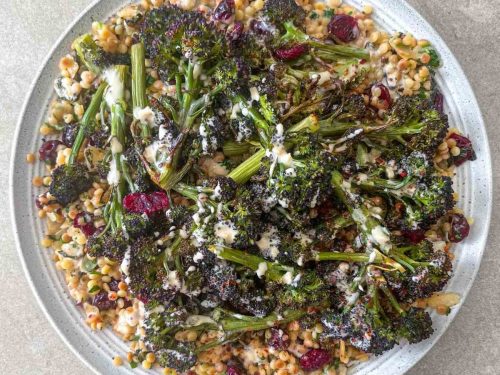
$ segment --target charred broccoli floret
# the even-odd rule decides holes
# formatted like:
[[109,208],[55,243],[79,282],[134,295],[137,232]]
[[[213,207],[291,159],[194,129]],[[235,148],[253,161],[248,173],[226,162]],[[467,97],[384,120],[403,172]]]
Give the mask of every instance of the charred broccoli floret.
[[197,357],[193,351],[194,349],[188,344],[179,342],[172,348],[165,348],[161,349],[156,352],[156,360],[160,366],[167,368],[171,368],[176,370],[182,373],[192,367],[196,363]]
[[180,288],[180,282],[178,274],[167,271],[164,266],[164,259],[165,255],[164,250],[158,247],[153,239],[142,238],[135,241],[130,250],[128,271],[129,285],[130,289],[138,299],[149,301],[159,301],[163,303],[169,303],[176,295]]
[[146,236],[150,234],[152,230],[154,225],[150,218],[146,215],[135,213],[129,213],[124,215],[123,221],[123,225],[126,232],[129,236],[133,238],[137,238]]
[[72,165],[62,165],[53,170],[51,183],[49,187],[50,192],[61,205],[65,206],[78,199],[79,195],[89,189],[92,185],[92,179],[86,167],[82,164],[74,164]]
[[89,70],[95,74],[99,74],[109,67],[116,64],[129,64],[129,59],[127,54],[111,54],[104,51],[94,40],[91,34],[85,34],[73,41],[72,47],[76,52],[79,59]]
[[418,343],[427,339],[431,336],[434,331],[432,327],[432,321],[429,315],[425,310],[415,307],[411,307],[405,314],[395,321],[395,327],[400,337],[407,339],[410,344]]
[[445,252],[441,250],[435,250],[432,243],[425,240],[417,245],[398,248],[393,251],[393,257],[401,263],[406,265],[408,269],[405,273],[395,272],[388,272],[385,276],[389,286],[398,299],[402,301],[413,301],[418,298],[425,298],[429,297],[434,293],[443,290],[451,276],[452,270],[452,265],[451,261]]
[[108,233],[100,234],[101,233],[96,233],[89,238],[87,242],[87,252],[90,256],[95,257],[99,257],[103,256],[113,260],[120,261],[124,258],[126,252],[128,247],[127,241],[121,236],[115,236]]
[[281,26],[284,21],[292,22],[296,25],[302,25],[304,20],[306,16],[306,13],[302,7],[297,4],[295,0],[269,0],[265,2],[262,12],[264,18],[272,23],[277,26]]

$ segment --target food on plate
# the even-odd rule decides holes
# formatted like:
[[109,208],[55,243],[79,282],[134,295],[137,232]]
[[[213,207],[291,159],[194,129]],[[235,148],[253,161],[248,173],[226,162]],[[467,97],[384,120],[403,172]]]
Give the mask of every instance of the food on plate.
[[[375,26],[370,5],[360,11],[337,0],[322,2],[285,0],[173,1],[169,3],[155,0],[127,6],[105,23],[94,22],[90,33],[75,38],[71,52],[59,61],[60,75],[54,82],[55,97],[47,121],[39,128],[44,138],[37,155],[46,166],[46,176],[33,178],[33,185],[46,188],[35,198],[39,216],[48,224],[42,246],[53,249],[56,267],[63,270],[72,298],[84,309],[89,327],[97,331],[108,326],[131,345],[126,361],[131,367],[162,368],[164,373],[211,374],[343,374],[352,365],[388,351],[400,343],[419,343],[434,333],[428,307],[444,315],[459,302],[458,294],[442,292],[453,272],[451,245],[467,238],[472,221],[458,208],[453,183],[455,168],[476,157],[471,140],[448,124],[443,96],[433,79],[442,62],[432,43],[401,32],[391,35]],[[123,365],[119,355],[113,363]]]

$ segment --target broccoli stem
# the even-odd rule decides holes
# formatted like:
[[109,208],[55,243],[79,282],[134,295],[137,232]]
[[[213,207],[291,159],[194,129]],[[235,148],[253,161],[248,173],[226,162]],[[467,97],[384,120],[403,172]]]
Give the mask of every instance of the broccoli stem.
[[386,266],[392,269],[399,270],[403,267],[395,260],[388,257],[376,250],[373,251],[376,256],[359,253],[326,252],[321,252],[317,253],[315,261],[340,261],[356,263],[368,263]]
[[90,103],[82,118],[69,158],[68,165],[73,165],[79,152],[87,133],[88,129],[95,120],[96,115],[98,112],[103,98],[104,92],[108,86],[106,82],[102,82],[94,94]]
[[122,203],[126,190],[126,183],[129,182],[129,187],[133,190],[134,185],[128,173],[128,167],[125,161],[122,157],[122,151],[126,141],[126,125],[125,114],[124,89],[126,77],[128,70],[128,66],[122,65],[118,65],[113,68],[117,78],[117,82],[113,82],[113,85],[123,85],[121,90],[117,87],[107,86],[112,89],[115,96],[118,92],[122,95],[113,97],[108,102],[109,109],[111,114],[111,146],[112,158],[111,163],[114,163],[114,168],[117,172],[119,180],[112,193],[110,210],[109,211],[109,219],[111,227],[114,232],[122,228],[123,220],[123,208]]
[[219,257],[228,261],[242,265],[254,271],[258,271],[260,264],[265,264],[267,268],[265,275],[268,280],[278,282],[282,282],[283,276],[288,272],[296,273],[293,267],[284,266],[278,263],[269,262],[262,258],[248,253],[244,251],[234,249],[222,246],[213,245],[209,246],[209,250],[215,253]]
[[261,318],[246,316],[236,315],[230,318],[222,319],[220,323],[224,331],[228,331],[233,333],[238,332],[245,332],[263,330],[273,326],[289,323],[307,315],[307,312],[303,310],[287,310],[280,315],[276,313],[273,313],[265,317]]
[[324,57],[334,61],[346,58],[350,58],[369,59],[370,55],[368,51],[364,49],[342,45],[328,44],[312,38],[295,26],[293,22],[289,21],[284,23],[284,27],[287,33],[281,37],[281,41],[285,43],[295,42],[296,43],[306,43],[311,47],[323,53]]
[[249,105],[246,99],[242,95],[237,95],[235,99],[239,105],[242,111],[247,111],[248,115],[254,122],[257,128],[259,135],[260,140],[263,147],[267,148],[269,145],[271,134],[271,127],[261,114],[258,109]]
[[245,154],[249,152],[251,148],[251,144],[246,142],[245,142],[228,141],[224,143],[223,148],[223,152],[225,156],[230,157],[239,156]]
[[[132,95],[133,111],[137,108],[145,108],[148,104],[146,93],[146,78],[145,55],[145,48],[143,42],[132,45],[131,50],[132,83]],[[151,130],[149,124],[145,123],[141,123],[141,135],[142,139],[151,137]]]
[[250,178],[260,169],[262,159],[266,156],[266,150],[260,149],[253,155],[242,163],[228,174],[228,177],[233,179],[237,184],[243,184],[250,180]]
[[298,123],[294,125],[287,130],[287,134],[295,133],[299,132],[308,131],[312,133],[316,132],[320,129],[318,119],[316,115],[312,114],[302,120]]

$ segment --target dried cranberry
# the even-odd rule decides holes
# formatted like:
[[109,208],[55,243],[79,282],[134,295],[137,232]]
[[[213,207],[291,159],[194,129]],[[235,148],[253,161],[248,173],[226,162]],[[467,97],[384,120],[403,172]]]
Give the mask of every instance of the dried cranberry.
[[226,375],[242,375],[242,373],[240,369],[234,366],[228,366],[226,370]]
[[440,91],[436,91],[436,92],[434,95],[433,102],[433,106],[440,114],[444,114],[444,96]]
[[88,237],[92,236],[96,231],[96,227],[94,225],[92,218],[89,214],[81,212],[74,218],[73,223],[74,228],[78,228]]
[[214,20],[221,21],[228,21],[233,17],[235,9],[235,4],[234,0],[221,0],[215,9],[212,16]]
[[100,311],[114,309],[116,306],[116,301],[113,301],[109,300],[107,292],[102,291],[93,297],[92,301],[92,305],[96,306]]
[[234,42],[238,40],[242,37],[244,29],[244,26],[242,22],[237,21],[229,27],[226,33],[226,37],[230,42]]
[[332,358],[329,352],[325,350],[321,349],[312,349],[306,353],[300,358],[299,363],[302,368],[307,371],[311,371],[320,369],[327,364],[332,360]]
[[421,229],[417,229],[413,230],[403,230],[402,233],[404,237],[408,239],[411,243],[416,244],[420,243],[421,241],[425,239],[425,230]]
[[111,291],[115,291],[115,292],[119,290],[118,284],[119,286],[119,281],[114,279],[111,279],[113,280],[109,282],[108,285]]
[[328,25],[328,31],[335,39],[345,43],[353,41],[359,37],[360,33],[357,20],[353,17],[345,14],[339,15],[334,15],[331,19]]
[[45,141],[42,145],[39,150],[39,159],[46,162],[53,164],[56,161],[57,157],[57,152],[58,146],[63,144],[61,141],[57,140],[48,140],[50,141]]
[[449,241],[456,243],[460,242],[466,238],[469,234],[470,230],[470,226],[467,220],[464,215],[460,214],[453,214],[450,219],[451,229],[448,235]]
[[168,197],[166,193],[157,191],[149,194],[145,193],[136,193],[128,194],[123,200],[123,204],[125,208],[128,212],[150,215],[156,212],[168,209],[169,207],[169,202]]
[[299,44],[289,47],[283,47],[276,50],[274,52],[275,57],[280,60],[285,61],[295,60],[305,54],[308,50],[308,46],[305,44]]
[[61,141],[68,147],[72,147],[77,135],[78,131],[78,125],[76,124],[70,124],[66,125],[62,133]]
[[454,139],[456,141],[456,145],[460,150],[460,154],[457,156],[452,156],[451,158],[454,165],[459,166],[469,160],[476,160],[476,155],[471,142],[468,138],[458,134],[454,133],[449,136],[450,139]]
[[290,344],[290,341],[288,335],[286,335],[283,331],[283,330],[276,328],[271,328],[271,336],[268,341],[268,345],[273,348],[277,350],[283,350],[287,349]]
[[102,130],[100,130],[93,133],[89,136],[89,144],[92,146],[99,148],[103,148],[105,145],[107,141],[108,137],[108,133]]
[[272,33],[271,32],[271,27],[265,22],[261,20],[259,20],[253,19],[250,23],[250,30],[251,30],[256,34],[262,36],[267,36]]
[[392,104],[392,98],[389,90],[385,85],[381,83],[377,83],[372,86],[370,92],[370,103],[373,107],[372,100],[373,94],[375,89],[379,89],[380,90],[380,94],[377,98],[377,104],[374,106],[378,109],[381,109],[386,110],[390,108]]
[[44,204],[41,203],[40,198],[45,198],[47,197],[47,193],[46,193],[39,195],[35,200],[35,205],[38,209],[42,209],[44,205]]

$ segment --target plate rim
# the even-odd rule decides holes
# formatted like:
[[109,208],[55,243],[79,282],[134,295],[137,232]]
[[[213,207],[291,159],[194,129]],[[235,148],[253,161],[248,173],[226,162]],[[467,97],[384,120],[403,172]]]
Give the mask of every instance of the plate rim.
[[[61,325],[57,323],[55,318],[49,311],[44,300],[41,296],[38,288],[35,284],[28,267],[26,256],[21,246],[18,220],[22,220],[15,212],[15,173],[17,150],[23,123],[29,109],[29,104],[35,94],[35,90],[40,81],[43,72],[62,44],[63,40],[71,33],[77,24],[99,4],[102,0],[94,0],[75,17],[56,40],[45,57],[28,89],[16,123],[15,131],[10,155],[9,178],[9,196],[12,226],[14,233],[15,245],[25,276],[39,306],[50,323],[67,347],[94,373],[99,374],[98,368],[70,342]],[[481,108],[471,84],[460,63],[445,41],[431,24],[424,16],[405,0],[388,0],[389,2],[396,1],[409,12],[420,18],[428,33],[432,35],[433,39],[440,42],[440,50],[446,50],[448,59],[452,61],[461,76],[460,80],[470,94],[470,104],[477,112],[477,121],[485,139],[483,147],[488,178],[488,184],[486,188],[488,192],[486,199],[490,203],[484,212],[485,220],[484,237],[480,242],[478,258],[479,262],[472,271],[470,280],[467,284],[465,289],[460,292],[461,301],[456,313],[446,321],[444,329],[432,338],[430,343],[416,355],[410,365],[404,366],[402,374],[408,371],[421,361],[442,337],[456,317],[476,280],[484,254],[489,236],[491,225],[493,194],[493,179],[491,154],[488,134]],[[379,0],[370,0],[372,4],[381,2]],[[131,1],[123,0],[123,6]]]

